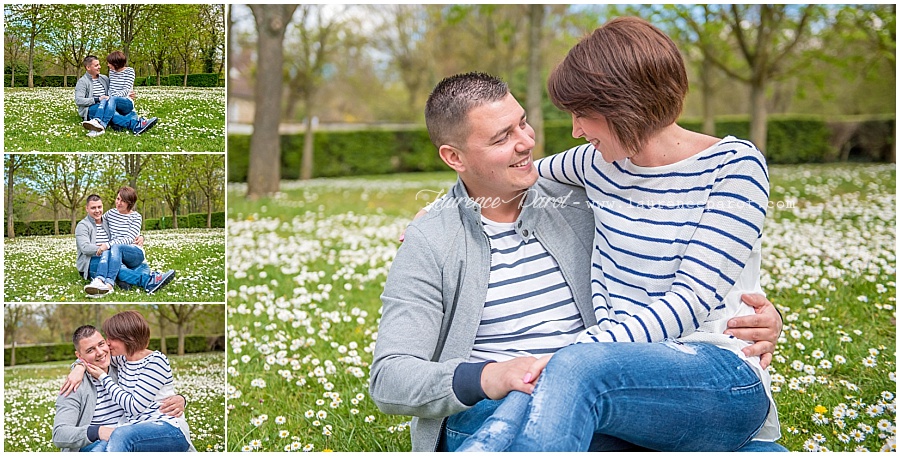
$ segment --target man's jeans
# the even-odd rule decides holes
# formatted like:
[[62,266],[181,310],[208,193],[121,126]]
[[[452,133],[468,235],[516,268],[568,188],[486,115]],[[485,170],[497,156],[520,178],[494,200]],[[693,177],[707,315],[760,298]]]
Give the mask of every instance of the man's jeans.
[[[111,111],[112,115],[109,122],[114,128],[119,128],[126,129],[132,132],[134,132],[136,128],[140,123],[140,119],[137,113],[133,110],[125,115],[120,114],[113,109]],[[100,103],[89,106],[88,119],[98,118],[98,112],[100,109]]]
[[[457,449],[477,451],[613,451],[640,450],[685,451],[786,451],[779,444],[766,442],[748,442],[759,431],[767,416],[769,405],[764,386],[750,367],[733,353],[708,344],[681,344],[670,342],[653,344],[639,343],[592,343],[572,345],[556,352],[541,377],[533,396],[513,391],[502,401],[483,401],[471,409],[448,418],[444,449],[454,450],[466,433],[474,436]],[[493,414],[485,421],[484,416],[492,410]]]
[[[122,283],[133,286],[139,286],[145,288],[151,277],[151,270],[147,263],[142,263],[137,267],[132,269],[122,265],[116,278],[117,285],[122,286]],[[92,279],[97,276],[97,269],[100,263],[101,257],[93,256],[89,266],[89,274],[88,278]],[[107,250],[103,255],[109,255]]]
[[[133,245],[113,244],[110,249],[102,253],[99,259],[95,274],[88,272],[93,276],[102,278],[107,284],[114,285],[117,276],[123,281],[136,286],[139,283],[133,283],[127,279],[141,281],[140,277],[136,279],[130,275],[132,271],[125,273],[126,277],[120,276],[123,267],[131,270],[135,270],[143,264],[145,258],[143,250]],[[91,266],[93,266],[94,260],[92,257]]]
[[133,103],[129,98],[123,97],[111,97],[100,102],[96,111],[96,117],[104,128],[108,126],[114,114],[119,114],[123,116],[129,115],[134,109]]
[[189,445],[183,433],[179,428],[162,421],[153,421],[117,427],[112,433],[108,442],[99,440],[81,449],[82,452],[183,452],[188,451]]

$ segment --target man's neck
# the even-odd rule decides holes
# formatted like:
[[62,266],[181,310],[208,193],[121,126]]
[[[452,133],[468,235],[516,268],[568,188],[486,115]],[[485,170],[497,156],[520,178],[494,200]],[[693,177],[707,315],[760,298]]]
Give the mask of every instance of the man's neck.
[[502,223],[511,223],[516,221],[521,213],[522,209],[522,202],[526,193],[524,191],[508,199],[504,199],[500,197],[482,197],[481,199],[474,197],[475,201],[479,202],[482,208],[481,212],[482,216],[492,221]]

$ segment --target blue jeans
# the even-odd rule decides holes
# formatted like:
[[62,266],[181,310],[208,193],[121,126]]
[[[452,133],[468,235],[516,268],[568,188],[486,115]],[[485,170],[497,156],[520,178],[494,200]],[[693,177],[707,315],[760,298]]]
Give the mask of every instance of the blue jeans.
[[[151,278],[151,269],[146,263],[142,263],[134,268],[130,268],[123,265],[120,268],[116,280],[134,286],[139,286],[145,288]],[[94,256],[90,261],[88,278],[91,279],[98,276],[97,271],[102,257]],[[102,255],[109,255],[107,251]]]
[[[135,110],[125,115],[120,114],[114,110],[110,110],[112,113],[109,123],[115,129],[125,129],[134,132],[136,127],[140,124],[140,119]],[[99,117],[98,112],[100,108],[100,104],[90,105],[87,118],[91,119]]]
[[188,451],[189,445],[183,433],[179,428],[162,421],[152,421],[117,427],[112,433],[108,442],[98,440],[80,451],[101,452],[183,452]]
[[100,102],[96,111],[96,117],[104,127],[107,127],[113,117],[113,115],[117,113],[126,116],[134,110],[133,102],[129,98],[123,97],[111,97]]
[[99,263],[96,272],[96,276],[101,278],[110,285],[114,285],[116,277],[119,275],[120,270],[123,265],[129,269],[135,269],[144,262],[144,252],[136,246],[132,245],[114,244],[106,251],[101,254]]
[[[747,444],[763,425],[770,407],[764,386],[750,367],[733,353],[708,344],[679,344],[671,343],[593,343],[572,345],[557,351],[543,373],[533,395],[516,392],[511,393],[477,432],[459,449],[479,451],[602,451],[631,449],[666,451],[735,451]],[[769,444],[765,451],[775,451],[781,445]],[[755,442],[748,450],[760,451]]]

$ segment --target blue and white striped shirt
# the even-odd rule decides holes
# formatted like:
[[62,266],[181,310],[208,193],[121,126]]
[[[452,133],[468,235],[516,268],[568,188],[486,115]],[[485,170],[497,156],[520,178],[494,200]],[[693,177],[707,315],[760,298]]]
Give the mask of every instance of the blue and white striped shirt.
[[102,224],[95,224],[95,242],[97,245],[109,242],[109,237],[107,233]]
[[93,425],[114,426],[118,424],[120,419],[124,414],[123,409],[112,400],[110,393],[101,380],[95,379],[91,376],[91,380],[96,387],[97,395],[93,418],[90,424]]
[[118,385],[109,375],[101,376],[102,383],[110,393],[112,400],[124,410],[124,420],[132,424],[148,421],[163,421],[168,422],[174,426],[179,427],[178,420],[159,411],[160,401],[165,398],[175,394],[173,374],[167,357],[159,351],[155,351],[138,361],[127,361],[124,356],[113,356],[110,361],[118,368]]
[[111,97],[115,96],[120,97],[127,97],[132,90],[135,78],[135,73],[133,67],[125,67],[119,72],[112,70],[109,71],[109,91],[108,95]]
[[95,98],[99,98],[101,96],[106,95],[106,88],[102,85],[100,76],[91,80],[91,96]]
[[680,162],[660,167],[640,167],[626,159],[607,164],[591,145],[583,145],[537,162],[539,175],[561,182],[584,186],[594,210],[596,226],[592,256],[592,300],[599,324],[578,337],[578,341],[619,341],[654,342],[703,332],[734,351],[733,340],[722,334],[726,319],[748,311],[739,299],[742,292],[760,292],[759,275],[761,232],[767,209],[769,181],[764,157],[752,143],[727,137],[708,149]]
[[470,361],[503,361],[521,356],[549,354],[575,342],[577,335],[585,329],[570,289],[563,277],[557,262],[534,236],[525,239],[515,231],[514,224],[494,222],[482,217],[483,227],[491,245],[491,266],[489,283],[481,321],[476,336]]
[[132,244],[136,238],[140,235],[142,226],[142,217],[137,211],[133,211],[126,215],[119,212],[115,207],[107,211],[106,216],[110,230],[109,237],[110,235],[109,245],[120,244]]

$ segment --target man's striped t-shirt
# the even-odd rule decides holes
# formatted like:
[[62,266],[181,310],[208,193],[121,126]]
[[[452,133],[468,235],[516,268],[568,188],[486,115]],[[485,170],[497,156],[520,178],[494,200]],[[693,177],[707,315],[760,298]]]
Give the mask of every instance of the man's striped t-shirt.
[[570,289],[564,279],[556,261],[533,235],[527,238],[517,233],[513,223],[499,223],[482,218],[484,230],[489,239],[491,247],[491,269],[487,294],[481,321],[476,337],[470,361],[504,361],[515,357],[531,355],[538,356],[549,354],[574,342],[578,334],[585,329]]

